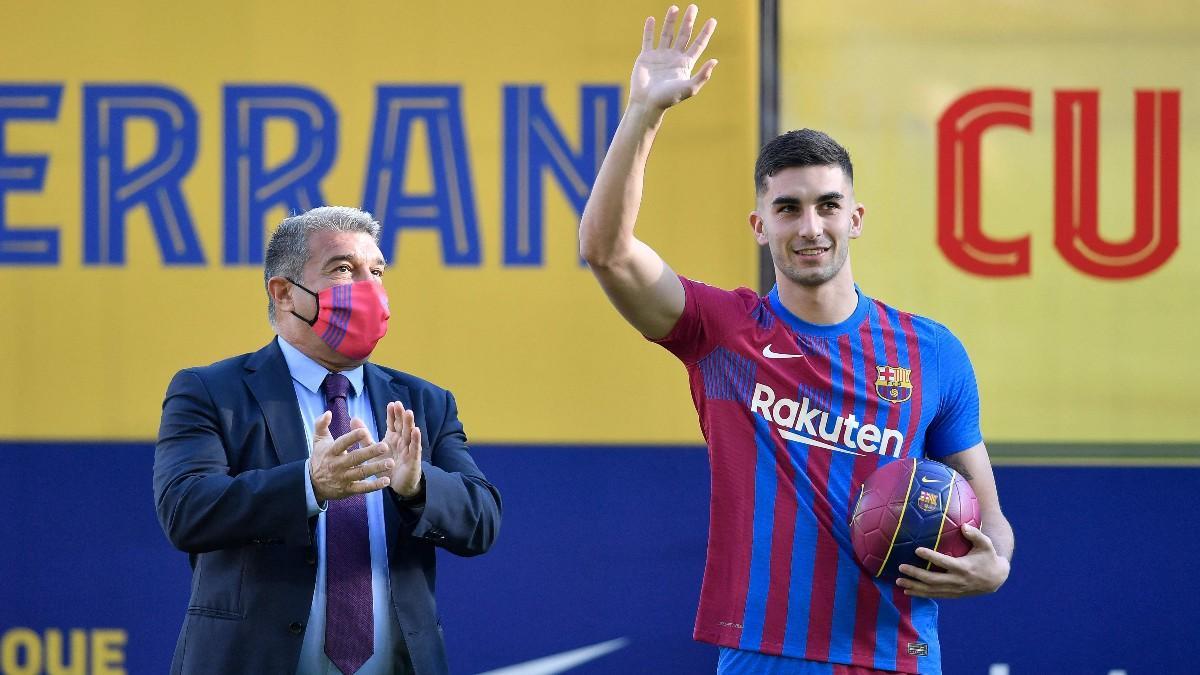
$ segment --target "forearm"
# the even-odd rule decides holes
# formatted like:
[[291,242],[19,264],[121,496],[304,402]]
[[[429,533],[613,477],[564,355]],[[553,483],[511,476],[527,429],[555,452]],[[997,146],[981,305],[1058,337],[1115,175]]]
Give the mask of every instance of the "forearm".
[[579,237],[581,256],[594,268],[609,266],[629,255],[635,242],[634,229],[641,203],[645,171],[651,147],[663,116],[663,111],[641,104],[633,103],[627,108],[599,171],[581,220]]
[[1010,524],[1000,510],[996,509],[981,513],[981,525],[980,530],[991,539],[994,548],[999,556],[1010,562],[1013,556],[1015,545],[1015,537]]

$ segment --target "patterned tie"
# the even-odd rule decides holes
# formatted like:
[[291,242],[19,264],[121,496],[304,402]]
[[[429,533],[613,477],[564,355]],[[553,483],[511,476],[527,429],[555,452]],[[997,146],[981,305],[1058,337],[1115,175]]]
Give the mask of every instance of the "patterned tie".
[[[360,494],[341,499],[330,500],[326,514],[326,601],[325,652],[329,659],[345,675],[353,675],[373,654],[373,616],[370,549],[365,496]],[[338,373],[330,373],[322,384],[327,409],[332,413],[330,433],[336,439],[350,431],[347,398],[350,387],[349,379]]]

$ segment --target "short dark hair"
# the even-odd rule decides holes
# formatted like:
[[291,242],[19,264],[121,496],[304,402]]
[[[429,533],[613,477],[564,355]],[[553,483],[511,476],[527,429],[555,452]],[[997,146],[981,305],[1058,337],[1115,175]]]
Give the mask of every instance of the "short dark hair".
[[755,184],[757,193],[761,194],[766,188],[766,179],[784,169],[794,167],[819,166],[839,166],[853,185],[853,168],[848,151],[828,135],[820,131],[809,129],[800,129],[786,132],[767,142],[760,151],[755,166]]

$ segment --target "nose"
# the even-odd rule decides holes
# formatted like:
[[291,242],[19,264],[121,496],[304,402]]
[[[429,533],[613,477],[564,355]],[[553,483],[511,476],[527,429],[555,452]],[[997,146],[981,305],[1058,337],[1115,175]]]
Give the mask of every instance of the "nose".
[[797,220],[797,235],[805,239],[816,240],[822,233],[821,220],[816,213],[814,209],[806,209],[801,212],[800,216]]

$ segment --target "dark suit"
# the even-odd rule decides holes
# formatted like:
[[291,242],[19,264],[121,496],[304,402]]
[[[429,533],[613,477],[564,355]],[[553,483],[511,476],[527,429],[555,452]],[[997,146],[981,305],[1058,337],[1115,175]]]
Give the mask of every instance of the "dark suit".
[[[297,665],[316,580],[315,521],[307,515],[304,470],[309,448],[290,374],[278,344],[274,341],[257,352],[177,373],[167,389],[155,455],[154,490],[159,521],[174,547],[189,553],[193,571],[191,597],[174,656],[171,673],[290,673]],[[445,651],[434,598],[435,545],[464,556],[483,554],[495,540],[501,517],[501,499],[470,457],[452,394],[412,375],[366,363],[364,379],[377,422],[386,425],[386,403],[399,400],[412,412],[422,433],[425,500],[423,508],[401,505],[388,487],[384,498],[391,597],[400,631],[417,675],[447,672]]]

